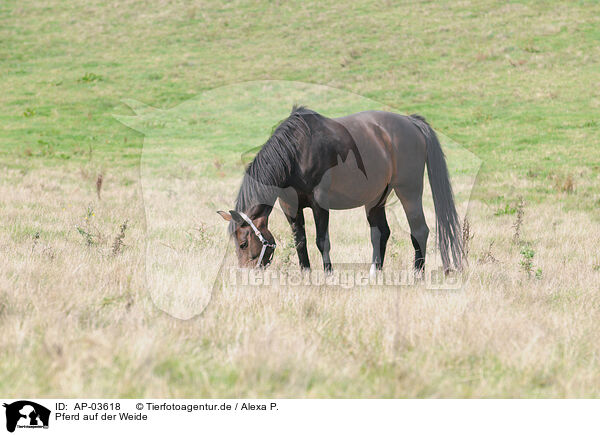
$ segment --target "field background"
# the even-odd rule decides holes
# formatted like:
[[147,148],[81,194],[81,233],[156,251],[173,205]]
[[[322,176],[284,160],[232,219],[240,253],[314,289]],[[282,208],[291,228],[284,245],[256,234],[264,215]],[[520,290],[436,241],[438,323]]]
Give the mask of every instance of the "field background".
[[[0,329],[0,395],[10,397],[161,397],[597,397],[600,393],[600,192],[600,4],[596,2],[357,2],[350,5],[335,3],[132,1],[7,1],[0,3]],[[134,114],[123,101],[130,98],[167,111],[217,87],[255,80],[285,80],[325,85],[403,112],[423,114],[436,130],[484,161],[469,206],[471,279],[462,292],[429,292],[420,285],[394,290],[370,289],[266,288],[241,294],[225,287],[216,289],[206,312],[188,321],[177,320],[156,308],[146,288],[144,251],[146,223],[139,169],[144,136],[114,118]],[[183,153],[175,168],[156,164],[156,177],[165,180],[174,173],[206,186],[205,202],[180,211],[194,229],[222,225],[211,211],[232,205],[243,169],[240,154],[263,143],[280,117],[254,122],[252,110],[231,108],[230,129],[210,129],[212,118],[202,111],[186,125],[211,132],[203,142],[185,142],[197,159]],[[333,261],[365,261],[370,255],[368,228],[361,209],[332,216]],[[399,222],[394,231],[385,266],[402,268],[411,263],[412,247]],[[285,224],[276,217],[272,226],[280,244],[273,268],[297,268]],[[357,99],[326,101],[312,108],[331,116],[359,110]],[[192,256],[206,239],[199,230],[181,238]],[[456,185],[462,184],[460,161],[450,162]],[[256,101],[263,101],[269,89],[256,88]],[[319,265],[316,249],[311,245],[311,263]],[[101,196],[96,193],[99,173],[102,177]],[[240,136],[237,124],[251,126]],[[427,218],[433,229],[431,206]]]

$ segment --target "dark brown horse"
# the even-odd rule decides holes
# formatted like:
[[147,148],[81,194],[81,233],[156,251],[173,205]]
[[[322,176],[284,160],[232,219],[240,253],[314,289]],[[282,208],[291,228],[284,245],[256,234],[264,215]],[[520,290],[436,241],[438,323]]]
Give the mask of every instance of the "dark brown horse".
[[218,213],[230,223],[230,231],[235,242],[240,267],[268,266],[275,250],[275,241],[268,228],[268,219],[277,198],[292,228],[301,268],[310,268],[306,242],[305,224],[302,210],[308,206],[312,209],[316,227],[316,244],[322,255],[325,271],[331,270],[330,247],[328,227],[330,209],[348,209],[364,206],[370,227],[373,248],[372,271],[382,268],[387,243],[390,233],[385,210],[386,200],[392,189],[401,201],[407,217],[415,253],[414,267],[418,271],[423,270],[429,231],[423,212],[422,201],[424,170],[427,166],[436,215],[437,237],[444,267],[460,269],[463,255],[460,227],[444,155],[435,133],[423,118],[417,115],[406,116],[380,111],[367,111],[339,118],[330,119],[303,107],[294,107],[290,116],[281,123],[248,166],[233,211]]

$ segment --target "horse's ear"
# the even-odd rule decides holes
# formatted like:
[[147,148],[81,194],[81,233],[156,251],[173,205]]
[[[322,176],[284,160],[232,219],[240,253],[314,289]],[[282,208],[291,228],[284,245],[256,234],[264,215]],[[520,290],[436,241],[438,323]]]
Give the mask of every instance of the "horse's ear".
[[231,221],[232,217],[230,214],[223,211],[217,211],[217,212],[223,219],[227,221]]
[[232,219],[238,224],[242,226],[247,224],[246,220],[242,218],[242,217],[239,213],[234,210],[230,210],[229,212],[231,216]]

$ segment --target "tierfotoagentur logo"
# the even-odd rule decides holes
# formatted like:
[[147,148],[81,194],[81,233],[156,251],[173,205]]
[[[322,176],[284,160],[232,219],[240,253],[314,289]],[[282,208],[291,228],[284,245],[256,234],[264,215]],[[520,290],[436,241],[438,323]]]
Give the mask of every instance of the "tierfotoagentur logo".
[[[114,115],[122,123],[144,134],[140,173],[146,221],[145,282],[155,306],[177,318],[188,319],[202,313],[210,301],[215,288],[313,285],[317,286],[394,288],[424,284],[426,289],[460,289],[470,275],[462,250],[462,224],[482,161],[454,141],[437,133],[422,116],[401,114],[399,110],[349,92],[325,86],[289,81],[253,81],[209,90],[169,110],[158,109],[132,99],[122,101],[135,112],[134,116]],[[306,173],[317,174],[300,190],[296,184],[281,181],[297,172],[291,169],[307,161],[319,168],[305,168]],[[312,209],[311,222],[314,218],[316,237],[317,252],[312,251],[314,236],[305,235],[304,208]],[[392,144],[392,137],[406,138],[402,146]],[[300,149],[315,155],[299,157]],[[406,163],[389,166],[390,161]],[[344,214],[344,222],[334,221]],[[390,150],[398,155],[385,155]]]
[[34,402],[25,400],[21,400],[8,404],[2,404],[5,408],[6,422],[6,429],[10,432],[14,432],[16,428],[21,429],[34,429],[41,428],[48,429],[50,416],[51,411],[45,407]]
[[267,286],[275,286],[288,288],[303,287],[337,287],[345,289],[374,288],[385,288],[396,289],[400,287],[413,286],[420,283],[430,290],[459,290],[463,284],[463,278],[457,274],[446,274],[443,268],[426,268],[421,276],[417,276],[412,268],[403,269],[385,269],[376,274],[372,274],[368,263],[362,264],[335,264],[333,270],[328,272],[321,270],[302,271],[298,269],[243,269],[236,267],[231,267],[222,276],[225,285],[235,289],[245,290]]

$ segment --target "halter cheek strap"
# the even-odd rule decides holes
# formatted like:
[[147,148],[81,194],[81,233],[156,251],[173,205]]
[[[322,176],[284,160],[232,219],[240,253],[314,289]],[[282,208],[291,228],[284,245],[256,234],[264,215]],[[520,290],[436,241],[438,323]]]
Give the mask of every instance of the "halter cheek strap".
[[264,237],[260,231],[246,214],[242,212],[237,212],[252,229],[261,242],[262,246],[261,252],[258,260],[255,267],[260,267],[263,258],[267,247],[276,248],[276,243],[269,243]]

